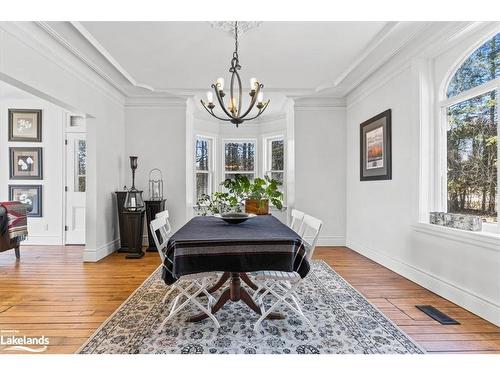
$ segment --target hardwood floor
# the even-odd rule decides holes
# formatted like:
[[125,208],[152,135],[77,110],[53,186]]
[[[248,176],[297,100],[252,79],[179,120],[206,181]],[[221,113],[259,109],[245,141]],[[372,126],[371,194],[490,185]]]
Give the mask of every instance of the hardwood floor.
[[[500,353],[500,328],[458,306],[359,254],[347,248],[334,248],[318,247],[315,252],[314,258],[323,260],[327,263],[406,333],[425,348],[428,352],[435,353]],[[459,321],[462,325],[442,325],[429,317],[414,306],[418,304],[431,304],[443,312]]]
[[[41,247],[26,246],[21,249],[21,260],[16,262],[13,252],[0,253],[0,330],[18,330],[17,335],[37,336],[44,335],[50,338],[50,344],[46,353],[73,353],[95,330],[159,265],[159,256],[155,253],[148,253],[141,260],[124,260],[124,254],[114,254],[96,263],[81,263],[82,247],[45,246]],[[495,326],[347,248],[323,248],[316,249],[315,258],[324,260],[394,322],[430,352],[473,353],[500,353],[500,328]],[[461,322],[460,326],[443,326],[431,319],[414,307],[415,304],[432,304]]]

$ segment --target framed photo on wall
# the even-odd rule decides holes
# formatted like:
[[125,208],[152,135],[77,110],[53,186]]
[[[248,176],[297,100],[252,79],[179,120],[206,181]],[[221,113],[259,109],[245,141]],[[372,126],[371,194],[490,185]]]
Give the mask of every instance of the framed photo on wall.
[[32,217],[42,217],[42,185],[9,185],[9,201],[19,201],[22,203],[29,205],[31,209],[28,209],[28,213],[27,216]]
[[42,147],[9,147],[10,161],[10,179],[22,179],[26,180],[39,179],[43,179],[43,162]]
[[392,179],[392,151],[391,147],[392,143],[391,126],[391,108],[381,113],[360,124],[360,181],[381,180],[388,180]]
[[28,109],[9,109],[8,112],[9,119],[8,130],[8,141],[15,142],[42,142],[42,110]]

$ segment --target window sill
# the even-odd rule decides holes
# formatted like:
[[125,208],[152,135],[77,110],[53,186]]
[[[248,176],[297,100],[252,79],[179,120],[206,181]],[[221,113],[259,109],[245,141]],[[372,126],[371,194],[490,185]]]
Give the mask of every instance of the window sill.
[[488,232],[478,232],[466,231],[442,226],[426,223],[418,223],[411,226],[417,232],[435,236],[451,240],[462,243],[465,243],[481,247],[498,252],[500,252],[500,234]]

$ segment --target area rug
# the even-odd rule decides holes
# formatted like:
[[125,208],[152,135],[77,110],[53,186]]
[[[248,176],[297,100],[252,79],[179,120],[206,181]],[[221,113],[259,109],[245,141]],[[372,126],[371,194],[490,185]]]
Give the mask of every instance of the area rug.
[[[284,307],[281,311],[287,317],[282,320],[264,321],[256,334],[252,328],[258,316],[241,302],[226,304],[216,315],[222,327],[218,330],[210,319],[195,323],[185,323],[186,318],[199,312],[194,308],[188,307],[159,331],[158,327],[168,313],[168,307],[162,306],[162,300],[169,287],[161,280],[161,269],[157,269],[88,340],[77,352],[84,354],[130,354],[145,353],[220,354],[224,353],[265,354],[358,354],[392,353],[409,354],[424,353],[423,349],[404,333],[323,261],[312,261],[311,271],[297,290],[303,306],[303,310],[316,329],[316,333],[292,311]],[[172,292],[167,304],[176,296]]]

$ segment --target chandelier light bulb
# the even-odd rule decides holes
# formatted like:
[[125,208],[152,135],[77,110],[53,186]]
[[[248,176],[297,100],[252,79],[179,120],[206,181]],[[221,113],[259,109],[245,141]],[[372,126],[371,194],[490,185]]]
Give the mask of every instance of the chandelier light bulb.
[[216,84],[217,82],[217,87],[219,91],[223,91],[224,87],[224,78],[221,77],[217,79]]
[[206,94],[208,103],[213,103],[213,93],[210,91],[209,90]]
[[257,79],[255,78],[251,78],[250,81],[250,89],[253,91],[257,90],[256,89]]
[[230,101],[230,106],[229,110],[232,112],[237,112],[237,108],[236,99],[235,97],[232,97]]
[[264,102],[263,101],[263,93],[261,90],[258,94],[257,98],[257,102],[260,103]]

